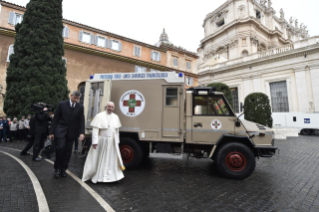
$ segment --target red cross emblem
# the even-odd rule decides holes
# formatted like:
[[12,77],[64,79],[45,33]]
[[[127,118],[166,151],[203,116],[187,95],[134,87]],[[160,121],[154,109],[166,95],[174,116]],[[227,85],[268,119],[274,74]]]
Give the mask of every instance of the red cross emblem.
[[219,129],[218,128],[220,125],[221,124],[217,121],[216,121],[212,123],[212,127],[215,127],[215,129]]
[[123,106],[127,106],[129,107],[129,111],[130,113],[134,113],[135,111],[135,107],[137,107],[141,106],[141,101],[137,100],[136,101],[136,97],[135,94],[130,94],[129,99],[130,100],[127,100],[123,101]]

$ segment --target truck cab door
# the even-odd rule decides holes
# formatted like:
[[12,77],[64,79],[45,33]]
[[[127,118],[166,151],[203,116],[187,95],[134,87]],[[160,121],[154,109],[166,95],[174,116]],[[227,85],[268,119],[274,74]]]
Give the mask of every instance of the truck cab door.
[[85,127],[85,133],[87,134],[91,132],[92,128],[90,124],[96,115],[97,114],[105,109],[106,104],[110,101],[111,87],[111,80],[88,80],[86,82],[84,96],[84,103]]
[[234,131],[234,122],[233,120],[235,116],[233,112],[230,108],[228,104],[223,95],[207,95],[193,94],[193,108],[192,125],[191,123],[192,131],[192,142],[204,144],[215,144],[222,135],[230,133]]

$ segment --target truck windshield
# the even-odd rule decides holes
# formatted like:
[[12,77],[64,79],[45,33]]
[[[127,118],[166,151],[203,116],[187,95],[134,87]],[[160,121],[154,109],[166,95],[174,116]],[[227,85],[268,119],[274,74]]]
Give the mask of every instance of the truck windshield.
[[222,96],[194,96],[194,109],[193,114],[196,115],[203,115],[222,116],[233,116],[233,114],[227,103]]

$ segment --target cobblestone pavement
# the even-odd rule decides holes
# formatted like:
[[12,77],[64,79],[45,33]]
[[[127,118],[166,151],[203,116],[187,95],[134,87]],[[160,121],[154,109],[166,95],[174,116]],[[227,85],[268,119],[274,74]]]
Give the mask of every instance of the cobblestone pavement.
[[38,211],[38,206],[36,196],[32,183],[27,173],[21,165],[11,157],[0,152],[0,211],[4,212],[8,211],[15,211],[19,212],[26,211]]
[[[319,138],[314,136],[301,136],[297,138],[289,138],[285,140],[276,140],[274,144],[280,148],[280,153],[270,158],[260,158],[257,162],[256,168],[252,176],[242,181],[226,179],[220,175],[212,160],[191,158],[187,161],[186,159],[146,159],[143,165],[136,170],[124,171],[125,177],[120,183],[101,183],[95,184],[88,182],[89,185],[117,211],[208,211],[240,211],[319,211]],[[69,170],[81,177],[84,163],[84,159],[74,155],[71,160]],[[9,147],[22,149],[22,144],[1,144]],[[74,193],[70,184],[70,192]],[[73,211],[69,207],[67,211]],[[63,186],[68,187],[69,183]]]

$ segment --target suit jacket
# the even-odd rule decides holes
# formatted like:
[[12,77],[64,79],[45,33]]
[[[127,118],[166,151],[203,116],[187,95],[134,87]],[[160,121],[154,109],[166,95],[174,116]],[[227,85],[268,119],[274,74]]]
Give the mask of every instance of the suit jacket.
[[35,124],[34,131],[35,135],[37,133],[47,133],[49,117],[48,114],[43,112],[37,111],[35,115]]
[[84,134],[84,108],[81,104],[77,103],[76,104],[73,110],[72,109],[70,105],[70,100],[60,101],[55,112],[53,120],[51,126],[50,130],[50,134],[55,134],[53,135],[57,138],[61,138],[66,137],[71,140],[74,140],[78,138],[80,134]]

